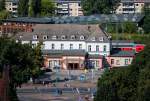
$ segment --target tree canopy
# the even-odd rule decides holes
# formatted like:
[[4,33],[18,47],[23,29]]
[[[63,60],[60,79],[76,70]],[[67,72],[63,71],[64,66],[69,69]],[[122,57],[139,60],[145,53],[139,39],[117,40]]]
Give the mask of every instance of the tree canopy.
[[93,0],[95,1],[91,0],[82,0],[81,3],[83,10],[83,11],[85,15],[96,14],[107,14],[114,13],[119,4],[120,0]]
[[144,28],[145,33],[150,33],[150,7],[147,5],[145,5],[144,8],[144,12],[145,16],[143,26],[143,30]]
[[53,0],[41,0],[41,16],[50,16],[55,14],[55,4],[51,1]]
[[[34,77],[38,76],[40,72],[40,68],[42,65],[42,57],[40,49],[40,45],[34,48],[30,47],[32,46],[28,44],[22,44],[19,42],[17,43],[13,40],[6,38],[0,38],[0,71],[2,72],[4,67],[6,66],[10,67],[9,68],[10,75],[9,73],[10,79],[10,88],[14,93],[14,94],[16,93],[15,91],[16,87],[22,84],[23,83],[28,81],[30,77]],[[11,91],[10,96],[11,97],[15,96],[13,94]],[[13,101],[17,101],[15,100],[10,100]]]
[[0,0],[0,11],[5,10],[5,0]]
[[150,53],[149,55],[150,49],[150,44],[147,44],[145,50],[138,54],[134,60],[133,61],[132,65],[125,68],[120,68],[107,71],[103,74],[101,78],[99,78],[98,85],[98,90],[95,98],[94,101],[149,101],[150,99],[149,95],[150,95],[150,57]]
[[55,5],[52,0],[19,0],[18,11],[18,15],[21,16],[27,16],[31,17],[42,16],[50,16],[54,14],[55,14]]

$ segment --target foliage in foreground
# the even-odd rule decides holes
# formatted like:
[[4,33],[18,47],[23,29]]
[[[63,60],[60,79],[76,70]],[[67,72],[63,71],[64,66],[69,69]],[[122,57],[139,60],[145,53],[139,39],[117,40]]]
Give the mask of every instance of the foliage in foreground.
[[[9,84],[10,88],[10,97],[11,101],[16,101],[15,99],[18,97],[14,96],[16,95],[16,91],[15,91],[17,86],[21,86],[22,83],[27,82],[27,79],[28,81],[30,77],[34,77],[38,76],[40,72],[40,68],[42,64],[42,58],[40,48],[40,46],[37,47],[33,49],[30,45],[26,44],[22,45],[21,43],[17,43],[14,41],[7,38],[0,38],[0,71],[2,72],[4,67],[7,66],[9,67],[9,72],[10,72],[9,76],[10,80]],[[14,99],[12,98],[16,98]]]
[[124,68],[120,68],[107,71],[103,74],[101,78],[99,78],[98,85],[98,90],[95,98],[94,101],[150,101],[150,96],[149,98],[150,92],[150,54],[150,44],[148,44],[143,52],[139,53],[134,60],[132,64],[128,67]]

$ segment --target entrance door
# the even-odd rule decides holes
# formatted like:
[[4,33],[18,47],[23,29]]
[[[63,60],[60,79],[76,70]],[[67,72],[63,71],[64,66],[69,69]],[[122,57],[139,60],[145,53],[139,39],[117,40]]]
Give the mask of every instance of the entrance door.
[[79,67],[79,63],[68,63],[68,69],[71,70],[76,70],[81,69]]

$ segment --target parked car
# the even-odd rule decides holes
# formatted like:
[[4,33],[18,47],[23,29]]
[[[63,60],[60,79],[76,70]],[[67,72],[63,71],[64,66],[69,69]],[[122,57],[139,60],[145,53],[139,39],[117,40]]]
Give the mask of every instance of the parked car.
[[35,79],[34,83],[37,84],[48,84],[53,82],[54,81],[49,78],[42,78],[40,79]]

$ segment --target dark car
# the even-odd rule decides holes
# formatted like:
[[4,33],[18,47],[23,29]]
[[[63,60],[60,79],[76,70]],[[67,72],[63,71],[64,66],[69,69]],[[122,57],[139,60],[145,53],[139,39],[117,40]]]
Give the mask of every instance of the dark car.
[[33,83],[38,84],[48,84],[54,82],[49,78],[42,78],[38,79],[35,79],[35,82]]

